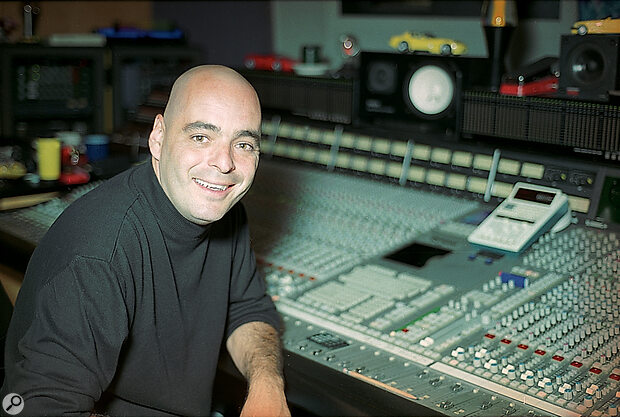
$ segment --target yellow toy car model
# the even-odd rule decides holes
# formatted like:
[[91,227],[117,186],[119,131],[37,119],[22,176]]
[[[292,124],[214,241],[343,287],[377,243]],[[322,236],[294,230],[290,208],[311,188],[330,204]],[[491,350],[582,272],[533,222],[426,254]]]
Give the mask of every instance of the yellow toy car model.
[[389,45],[400,52],[404,53],[417,51],[443,55],[460,55],[466,52],[467,49],[465,44],[461,42],[452,39],[435,37],[431,35],[412,32],[404,32],[403,34],[392,36],[389,41]]
[[574,34],[584,35],[587,34],[613,34],[620,33],[620,19],[613,19],[610,17],[598,20],[594,20],[578,21],[574,23],[571,32]]

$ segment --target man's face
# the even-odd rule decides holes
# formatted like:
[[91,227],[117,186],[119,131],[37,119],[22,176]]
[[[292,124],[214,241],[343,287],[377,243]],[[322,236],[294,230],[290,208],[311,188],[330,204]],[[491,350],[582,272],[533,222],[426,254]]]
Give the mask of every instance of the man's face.
[[[160,149],[150,147],[154,157],[159,160],[158,176],[163,189],[178,211],[187,219],[197,224],[207,224],[218,220],[245,195],[253,181],[259,160],[259,147],[261,116],[257,99],[247,87],[222,89],[214,86],[205,94],[204,89],[188,87],[171,119],[158,117],[163,131]],[[156,119],[154,133],[158,123]]]

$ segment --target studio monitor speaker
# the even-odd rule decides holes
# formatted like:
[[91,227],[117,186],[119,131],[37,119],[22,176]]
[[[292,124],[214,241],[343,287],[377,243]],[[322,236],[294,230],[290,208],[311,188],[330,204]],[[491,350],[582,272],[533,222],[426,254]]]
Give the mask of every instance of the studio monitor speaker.
[[362,52],[360,62],[359,86],[357,97],[359,123],[377,126],[402,128],[415,133],[426,133],[444,137],[454,137],[459,133],[462,104],[461,95],[473,58],[444,56],[374,52]]
[[587,100],[605,101],[609,100],[609,91],[620,89],[620,71],[619,67],[620,41],[620,35],[594,34],[596,35],[563,35],[561,41],[559,89],[561,94]]

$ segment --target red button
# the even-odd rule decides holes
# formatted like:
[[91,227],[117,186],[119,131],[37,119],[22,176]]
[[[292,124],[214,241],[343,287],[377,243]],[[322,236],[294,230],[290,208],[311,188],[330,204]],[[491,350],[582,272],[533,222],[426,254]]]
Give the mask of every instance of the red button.
[[528,349],[528,345],[523,344],[519,344],[518,346],[517,344],[517,347],[524,350]]
[[535,353],[539,355],[541,355],[541,356],[546,354],[546,351],[538,349],[534,351],[536,352]]
[[601,374],[602,370],[598,368],[593,367],[593,368],[590,369],[590,372],[594,373],[598,375],[599,374]]
[[577,368],[581,368],[583,365],[582,363],[577,361],[573,361],[572,363],[571,361],[571,365]]
[[555,355],[551,358],[557,361],[563,361],[564,359],[564,357],[563,356]]
[[511,344],[511,340],[507,339],[502,339],[501,342],[505,344]]

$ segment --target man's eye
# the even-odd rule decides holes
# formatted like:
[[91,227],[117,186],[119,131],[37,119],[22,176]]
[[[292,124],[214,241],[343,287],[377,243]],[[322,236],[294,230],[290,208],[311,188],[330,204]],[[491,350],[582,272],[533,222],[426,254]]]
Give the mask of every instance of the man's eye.
[[198,143],[203,143],[208,141],[208,137],[203,135],[194,135],[193,137],[192,135],[192,140]]
[[245,142],[241,142],[237,144],[237,146],[238,148],[244,150],[252,151],[256,149],[256,146],[251,143]]

